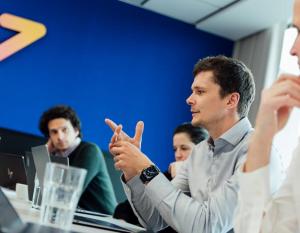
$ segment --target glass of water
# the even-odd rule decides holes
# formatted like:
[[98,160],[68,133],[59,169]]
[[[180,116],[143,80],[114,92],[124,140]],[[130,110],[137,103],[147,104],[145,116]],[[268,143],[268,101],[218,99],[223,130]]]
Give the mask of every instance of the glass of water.
[[66,230],[70,230],[75,210],[77,206],[82,190],[85,178],[87,171],[84,169],[67,166],[55,163],[48,163],[46,167],[44,179],[42,205],[41,204],[40,220],[41,224],[48,225]]
[[34,190],[32,200],[32,208],[38,209],[40,207],[41,201],[40,188],[39,181],[37,177],[37,175],[35,175],[34,186]]

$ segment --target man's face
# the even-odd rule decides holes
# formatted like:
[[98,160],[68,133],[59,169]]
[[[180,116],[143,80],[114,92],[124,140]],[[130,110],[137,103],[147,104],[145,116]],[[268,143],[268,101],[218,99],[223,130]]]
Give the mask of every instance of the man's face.
[[295,0],[294,6],[293,23],[293,24],[296,28],[298,32],[297,37],[292,48],[291,49],[290,53],[294,56],[297,56],[298,60],[298,64],[300,69],[300,34],[299,36],[300,28],[300,0]]
[[58,118],[50,121],[49,121],[48,125],[49,135],[51,142],[55,149],[59,151],[63,151],[67,150],[70,146],[72,146],[76,138],[78,137],[79,133],[78,129],[74,128],[70,121],[66,119],[62,118]]
[[208,130],[213,126],[217,124],[223,119],[225,115],[227,110],[226,105],[227,101],[227,97],[221,98],[220,93],[220,86],[213,81],[213,71],[205,71],[199,73],[195,76],[194,81],[192,85],[192,94],[187,99],[187,104],[191,106],[192,118],[192,124],[195,126],[202,126]]

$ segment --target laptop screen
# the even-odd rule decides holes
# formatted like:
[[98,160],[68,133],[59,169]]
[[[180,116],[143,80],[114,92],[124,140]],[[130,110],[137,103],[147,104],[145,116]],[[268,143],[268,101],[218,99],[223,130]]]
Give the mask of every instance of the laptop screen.
[[46,169],[46,165],[49,161],[50,163],[50,156],[47,148],[45,145],[41,145],[41,146],[32,147],[31,149],[36,170],[36,172],[39,182],[41,189],[43,189],[44,173]]
[[16,183],[18,183],[27,184],[27,180],[25,168],[25,163],[24,158],[25,157],[12,154],[9,154],[0,152],[0,186],[15,190]]

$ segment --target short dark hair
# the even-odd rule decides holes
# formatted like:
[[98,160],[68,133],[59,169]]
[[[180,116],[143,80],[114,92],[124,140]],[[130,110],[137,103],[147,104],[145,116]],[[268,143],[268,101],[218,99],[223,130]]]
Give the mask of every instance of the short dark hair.
[[176,127],[173,133],[173,136],[179,133],[187,133],[193,143],[196,144],[204,140],[208,137],[208,133],[207,132],[204,128],[200,127],[193,126],[191,123],[187,122],[184,123]]
[[194,77],[203,71],[212,71],[213,73],[214,82],[220,86],[220,95],[222,98],[229,94],[236,92],[240,94],[240,99],[238,105],[238,113],[241,118],[247,116],[251,105],[254,100],[255,94],[255,85],[252,73],[243,62],[233,58],[229,58],[221,55],[213,57],[208,57],[200,60],[196,63],[194,67],[193,72]]
[[79,118],[76,113],[70,106],[62,105],[59,105],[52,107],[43,113],[40,119],[39,124],[39,129],[45,137],[49,138],[49,132],[48,125],[50,121],[59,118],[63,118],[70,121],[73,127],[77,129],[79,131],[79,135],[80,139],[82,137],[81,128],[81,123]]

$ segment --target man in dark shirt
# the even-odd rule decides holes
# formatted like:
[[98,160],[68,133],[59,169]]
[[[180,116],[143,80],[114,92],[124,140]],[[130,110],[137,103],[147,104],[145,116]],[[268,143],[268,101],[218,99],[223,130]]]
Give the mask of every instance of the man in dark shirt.
[[87,210],[99,212],[107,214],[112,214],[117,203],[110,178],[109,177],[104,158],[101,151],[98,146],[92,143],[82,141],[81,124],[76,112],[69,106],[60,105],[49,109],[43,113],[40,119],[39,126],[40,131],[48,138],[47,146],[50,153],[56,156],[68,157],[71,166],[83,168],[87,170],[87,174],[84,185],[82,194],[78,204],[79,207]]

